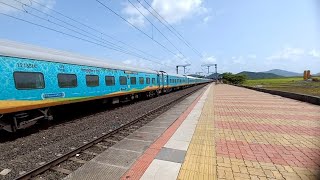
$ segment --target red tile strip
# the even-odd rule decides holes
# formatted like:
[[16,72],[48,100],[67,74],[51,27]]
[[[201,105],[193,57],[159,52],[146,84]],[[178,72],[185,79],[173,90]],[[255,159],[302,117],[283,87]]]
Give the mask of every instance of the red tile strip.
[[296,114],[292,115],[288,114],[279,114],[261,113],[243,112],[222,111],[216,110],[215,110],[215,114],[221,116],[229,116],[248,117],[257,118],[274,119],[293,120],[305,120],[316,121],[320,121],[320,116],[304,115],[300,115]]
[[230,105],[215,105],[215,108],[218,109],[238,109],[236,110],[245,109],[263,110],[269,110],[286,111],[294,111],[299,112],[297,111],[304,112],[309,112],[320,113],[318,109],[314,108],[315,109],[309,108],[304,108],[298,107],[300,108],[292,107],[284,107],[266,106],[256,106],[240,105],[236,105],[232,104]]
[[228,129],[233,129],[249,131],[270,132],[276,133],[291,134],[303,135],[314,136],[320,136],[320,134],[319,127],[306,127],[302,126],[282,125],[263,124],[253,123],[242,122],[224,121],[216,121],[215,124],[217,128]]
[[203,93],[197,97],[182,115],[164,132],[149,148],[145,151],[143,155],[138,158],[138,159],[131,167],[121,178],[122,180],[135,179],[140,179],[151,163],[155,158],[158,153],[161,149],[168,141],[175,132],[190,113],[197,103],[201,97],[202,97]]
[[280,165],[286,165],[298,167],[313,168],[320,167],[320,149],[312,148],[301,148],[289,146],[274,145],[268,144],[249,143],[244,141],[238,141],[220,140],[216,142],[216,151],[218,156],[230,157],[234,158],[261,162],[272,163]]
[[241,100],[230,100],[232,101],[225,100],[227,101],[220,100],[216,100],[215,103],[218,104],[226,104],[224,103],[230,104],[228,103],[239,105],[237,104],[243,105],[243,104],[255,106],[264,105],[281,106],[297,106],[301,104],[299,101],[299,103],[293,102],[294,103],[290,102],[283,102],[279,103],[271,102],[261,102],[261,99],[260,102],[252,102],[244,100],[240,101]]

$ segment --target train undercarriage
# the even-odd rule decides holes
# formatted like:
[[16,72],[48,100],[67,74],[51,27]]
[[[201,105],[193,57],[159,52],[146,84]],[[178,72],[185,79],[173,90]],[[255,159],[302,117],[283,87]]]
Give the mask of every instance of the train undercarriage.
[[[52,109],[56,107],[50,107],[48,108],[38,109],[26,111],[7,114],[1,115],[0,113],[0,130],[4,130],[13,133],[19,130],[28,128],[40,122],[47,122],[53,120],[53,114],[51,110]],[[140,99],[145,99],[152,98],[158,96],[162,94],[171,93],[169,92],[174,91],[185,88],[188,86],[182,86],[184,87],[168,88],[164,88],[157,90],[153,91],[149,91],[141,93],[138,93],[116,97],[99,100],[97,100],[103,104],[113,104],[124,103]]]
[[9,132],[16,132],[17,130],[24,129],[28,128],[34,125],[41,120],[45,121],[49,121],[54,119],[51,113],[50,108],[43,108],[45,109],[40,109],[15,113],[7,114],[1,116],[0,121],[0,130],[2,129]]

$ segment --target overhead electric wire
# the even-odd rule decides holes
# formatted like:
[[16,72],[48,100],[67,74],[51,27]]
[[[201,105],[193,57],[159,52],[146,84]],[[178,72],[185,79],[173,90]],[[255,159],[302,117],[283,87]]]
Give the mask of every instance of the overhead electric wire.
[[161,15],[157,13],[152,7],[151,5],[150,5],[145,1],[148,5],[149,7],[153,9],[154,13],[155,11],[157,14],[158,16],[156,16],[156,15],[153,14],[149,9],[150,8],[145,7],[141,2],[140,0],[136,0],[143,8],[144,6],[144,10],[145,9],[160,22],[166,27],[170,30],[168,31],[170,31],[182,41],[184,40],[182,39],[178,36],[177,36],[176,32],[173,32],[171,28],[166,25],[166,24],[162,22],[164,20],[162,20],[158,17],[159,16],[160,16]]
[[172,43],[159,29],[145,16],[133,3],[129,0],[127,1],[142,15],[155,29],[156,27],[156,29],[171,45],[185,58],[187,57]]
[[83,23],[77,20],[76,19],[63,14],[63,13],[60,12],[48,7],[45,5],[38,2],[34,0],[28,0],[31,2],[36,3],[36,4],[41,6],[55,13],[60,15],[61,16],[79,24],[98,33],[115,41],[133,49],[142,53],[146,55],[155,59],[160,60],[160,59],[148,53],[137,48],[122,41],[117,39],[112,36],[105,33],[97,29]]
[[[96,38],[93,38],[88,36],[84,34],[56,23],[44,18],[40,17],[29,12],[26,9],[22,8],[26,11],[24,11],[18,8],[2,2],[1,3],[11,7],[12,8],[16,9],[33,16],[42,20],[47,21],[54,24],[62,27],[69,30],[84,36],[109,45],[116,49],[117,48],[121,50],[122,51],[127,52],[131,54],[136,56],[143,57],[143,56],[132,51],[128,50],[125,49],[119,46],[114,43],[109,41],[102,38],[101,38],[103,41],[100,40],[100,37],[96,36],[96,35],[91,33],[87,31],[77,27],[67,22],[53,16],[47,13],[41,11],[28,5],[21,2],[17,0],[13,0],[23,5],[28,6],[28,8],[30,8],[36,11],[46,15],[66,24],[79,30],[91,35],[92,36],[96,37]],[[97,37],[98,39],[96,39]]]
[[[0,14],[17,20],[23,21],[23,22],[31,24],[49,30],[65,35],[71,37],[93,44],[109,49],[120,52],[124,54],[131,55],[148,61],[165,66],[167,66],[167,65],[154,61],[147,59],[143,57],[136,56],[124,51],[107,46],[90,40],[77,36],[71,34],[58,30],[54,29],[50,27],[35,23],[24,19],[13,16],[8,14],[2,13],[0,11]],[[0,3],[2,3],[1,1]]]
[[[203,57],[201,53],[192,46],[178,31],[164,18],[145,0],[142,0],[158,15],[154,15],[153,13],[151,13],[149,9],[142,5],[143,4],[139,1],[141,0],[137,0],[143,7],[149,11],[151,15],[153,15],[155,17],[165,26],[177,37],[187,46],[190,48],[197,54],[202,58]],[[176,32],[174,32],[170,29],[172,29]],[[161,21],[159,18],[159,17],[162,19]],[[165,23],[162,22],[164,21]]]
[[[59,26],[68,30],[76,33],[81,35],[99,42],[104,43],[104,42],[99,39],[93,38],[87,35],[77,31],[69,28],[63,25],[56,23],[44,18],[39,16],[23,10],[8,4],[3,2],[0,2],[1,3],[17,10],[28,14],[32,16],[42,20],[45,21],[46,21],[55,25]],[[108,44],[108,47],[111,47],[116,49],[118,47],[113,47]],[[120,48],[119,48],[120,50],[124,51],[126,50],[124,50]]]
[[[153,41],[157,43],[158,45],[162,47],[169,52],[175,56],[176,56],[176,53],[175,53],[166,47],[158,41],[157,41],[150,36],[146,33],[127,20],[119,14],[106,5],[100,1],[98,0],[94,0],[96,1],[100,4],[105,8],[110,11],[114,14],[120,18],[124,21],[131,25],[133,27],[140,32],[149,38]],[[184,60],[184,59],[178,56],[180,59]]]
[[[148,8],[145,8],[155,17],[164,25],[176,36],[185,44],[190,48],[197,54],[202,58],[203,57],[201,53],[193,47],[192,46],[176,29],[169,23],[168,22],[168,21],[157,12],[146,0],[142,0],[158,15],[156,16],[148,10]],[[157,17],[159,16],[161,19],[166,23],[164,23]],[[175,33],[168,27],[169,25],[175,32]],[[142,6],[143,6],[141,2],[139,1],[141,0],[137,0]]]
[[[160,18],[170,27],[167,27],[169,30],[170,28],[174,30],[176,32],[174,33],[171,31],[174,35],[175,34],[182,42],[183,42],[196,53],[201,57],[202,57],[201,53],[193,47],[192,46],[176,29],[162,16],[145,0],[143,0]],[[157,16],[155,16],[159,21],[165,25]],[[142,3],[138,0],[137,0],[140,4]],[[154,16],[154,15],[152,12],[151,14]]]
[[[34,8],[31,6],[17,0],[13,0],[23,5],[28,7],[29,8],[45,15],[54,19],[70,26],[81,31],[91,35],[95,37],[100,39],[101,38],[100,37],[87,31],[73,25],[65,21],[55,17],[49,14],[35,8]],[[105,40],[106,42],[107,43],[111,45],[115,46],[119,48],[121,48],[121,47],[109,41]],[[33,15],[33,14],[28,11],[27,10],[23,8],[24,9],[26,13]],[[19,10],[24,11],[15,7],[11,6],[11,7],[16,9]],[[48,18],[47,21],[51,22]],[[8,4],[5,5],[9,6]],[[101,39],[104,40],[102,37]]]

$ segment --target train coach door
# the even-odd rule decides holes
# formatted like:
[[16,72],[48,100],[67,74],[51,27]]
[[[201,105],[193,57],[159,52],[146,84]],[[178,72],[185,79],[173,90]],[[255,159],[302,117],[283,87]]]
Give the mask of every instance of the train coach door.
[[163,72],[161,72],[161,88],[164,89],[165,80],[164,76],[165,76]]
[[168,87],[168,75],[165,75],[166,72],[162,71],[158,72],[161,74],[159,74],[160,78],[160,87],[164,93],[166,87]]
[[163,87],[166,88],[168,87],[168,75],[163,75],[164,83],[163,82]]
[[161,87],[161,81],[162,83],[161,78],[161,74],[157,74],[157,80],[159,90]]

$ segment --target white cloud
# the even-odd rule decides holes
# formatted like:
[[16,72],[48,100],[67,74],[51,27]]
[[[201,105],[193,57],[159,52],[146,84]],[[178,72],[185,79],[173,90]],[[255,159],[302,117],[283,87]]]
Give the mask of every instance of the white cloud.
[[[225,10],[224,9],[220,9],[212,12],[211,8],[210,10],[207,9],[203,12],[206,12],[204,13],[208,15],[206,16],[204,17],[202,21],[204,25],[205,24],[208,24],[212,19],[222,15],[225,14]],[[211,11],[210,15],[207,14],[209,14],[209,11]]]
[[252,59],[256,59],[258,57],[254,54],[250,54],[246,56],[248,57],[246,58]]
[[157,65],[151,62],[144,60],[140,59],[136,59],[132,58],[134,59],[128,59],[121,62],[121,64],[123,64],[125,66],[140,68],[144,69],[157,70]]
[[[3,4],[1,3],[0,4],[0,12],[8,14],[23,13],[22,11],[16,10],[19,9],[25,11],[25,10],[30,11],[32,11],[33,10],[27,7],[29,6],[39,9],[40,11],[47,12],[50,10],[38,4],[28,0],[18,0],[19,2],[12,0],[0,0],[0,2],[1,2],[6,3],[4,4]],[[56,2],[55,0],[33,0],[51,9],[53,8]],[[9,5],[6,5],[5,4],[8,4]],[[11,5],[12,7],[10,7]],[[14,6],[15,8],[13,8]],[[15,9],[16,7],[17,9]],[[20,2],[22,3],[19,3]],[[26,5],[23,5],[24,4]]]
[[195,14],[202,14],[207,12],[208,10],[204,7],[203,6],[203,1],[201,0],[153,0],[152,5],[153,8],[163,17],[170,23],[172,24],[181,22],[182,20],[190,17]]
[[203,23],[206,24],[211,20],[212,16],[205,16],[207,17],[203,18]]
[[[151,3],[152,8],[156,10],[167,22],[171,24],[178,23],[185,19],[192,17],[194,15],[202,15],[206,14],[210,11],[203,6],[203,0],[153,0]],[[129,3],[125,3],[122,13],[126,15],[129,22],[140,27],[143,27],[147,21],[139,11]],[[150,11],[155,15],[156,15],[150,7],[148,11],[147,9],[143,8],[148,6],[145,2],[143,6],[138,3],[133,4],[148,18],[153,15],[149,11]],[[206,16],[203,20],[206,24],[211,18],[211,16]],[[140,2],[143,3],[143,1]]]
[[246,64],[246,59],[242,56],[236,56],[238,57],[234,56],[230,59],[232,59],[232,63],[235,64]]
[[253,62],[253,59],[254,61],[257,57],[257,55],[253,54],[247,54],[249,55],[245,55],[235,56],[231,57],[231,62],[234,64],[242,65],[247,64],[248,61]]
[[122,63],[129,65],[133,63],[134,62],[130,59],[122,61]]
[[177,53],[177,55],[176,53],[174,57],[177,58],[183,58],[184,57],[181,53]]
[[320,58],[320,51],[318,51],[314,49],[310,51],[309,52],[308,54],[313,57],[318,58]]
[[202,63],[205,64],[214,64],[218,61],[217,60],[214,56],[206,56],[208,57],[204,57],[202,60]]
[[126,3],[124,9],[121,11],[128,16],[130,16],[127,19],[129,22],[137,26],[142,27],[146,24],[145,23],[146,20],[143,15],[148,16],[149,12],[143,7],[138,3],[135,3],[134,6],[132,4],[128,3]]
[[305,55],[305,50],[300,48],[284,48],[284,49],[266,58],[268,60],[281,60],[279,59],[287,60],[289,59],[294,60],[298,59],[302,56]]
[[314,59],[320,59],[320,51],[315,49],[310,50],[306,50],[301,48],[284,48],[284,49],[266,58],[266,59],[270,61],[270,63],[275,60],[285,60],[296,61],[303,58]]

